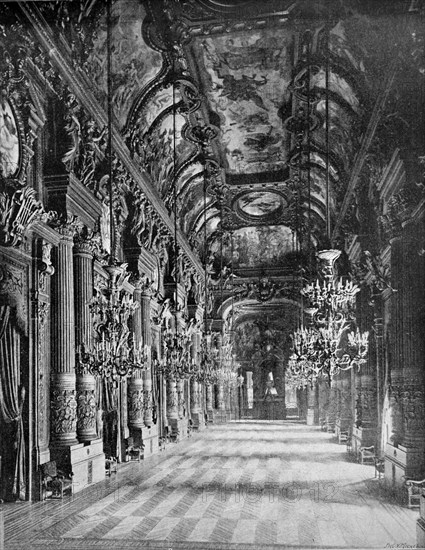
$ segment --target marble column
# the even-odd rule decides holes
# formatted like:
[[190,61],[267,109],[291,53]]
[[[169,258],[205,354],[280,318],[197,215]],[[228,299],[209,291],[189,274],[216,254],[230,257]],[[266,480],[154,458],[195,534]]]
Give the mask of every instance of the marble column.
[[405,268],[403,264],[404,257],[403,250],[405,244],[400,234],[391,240],[391,281],[392,285],[397,291],[392,298],[391,321],[391,345],[392,343],[391,356],[392,360],[391,365],[390,407],[391,409],[391,432],[390,441],[396,448],[403,439],[403,425],[402,410],[400,398],[402,393],[403,379],[403,333],[404,327],[403,304],[403,293],[404,289],[402,284]]
[[51,430],[51,443],[56,447],[67,447],[78,443],[76,431],[77,425],[76,377],[75,368],[75,330],[74,297],[73,246],[74,226],[71,224],[60,226],[61,239],[55,252],[55,273],[52,279],[52,341],[51,404],[50,426]]
[[329,399],[327,409],[326,420],[327,432],[334,432],[336,419],[337,409],[337,384],[335,378],[331,382],[329,394]]
[[413,223],[407,225],[404,229],[405,237],[407,244],[403,249],[404,253],[403,302],[403,331],[402,338],[403,352],[403,377],[402,394],[399,398],[402,410],[403,432],[403,445],[413,453],[417,453],[422,467],[424,463],[423,451],[425,447],[425,407],[424,384],[425,334],[423,309],[425,298],[424,259],[417,252],[417,246],[416,238],[419,231],[423,229],[423,225],[419,228]]
[[185,410],[186,404],[184,396],[184,390],[185,380],[179,378],[176,382],[177,400],[178,406],[178,418],[180,419],[184,418],[185,414]]
[[178,398],[176,380],[173,376],[169,375],[166,381],[167,405],[167,419],[170,424],[174,422],[179,418],[178,411]]
[[225,410],[224,388],[224,385],[222,381],[217,382],[217,409],[221,411]]
[[376,394],[377,416],[377,455],[380,457],[385,450],[381,448],[382,444],[382,439],[381,435],[382,431],[382,414],[384,403],[384,363],[383,334],[383,328],[382,307],[381,298],[375,300],[375,310],[373,336],[375,340],[376,377]]
[[[143,370],[134,370],[129,382],[128,395],[128,407],[129,427],[132,431],[141,430],[144,425],[144,406],[143,391],[144,387],[143,382]],[[142,299],[142,290],[139,281],[135,281],[134,301],[139,304],[133,315],[133,321],[134,341],[137,348],[143,344],[143,338],[142,334],[143,328],[143,313],[141,305]]]
[[[89,351],[93,346],[92,318],[89,306],[93,296],[93,261],[92,244],[89,239],[79,237],[75,239],[74,250],[74,278],[75,300],[75,340],[77,354],[82,344]],[[96,380],[84,364],[77,364],[77,375],[76,385],[77,395],[77,434],[80,442],[88,442],[97,438],[96,426],[97,422],[96,391]]]
[[153,425],[152,409],[153,405],[152,400],[152,376],[151,355],[152,337],[150,321],[151,314],[150,307],[151,294],[149,285],[144,285],[140,298],[140,305],[142,324],[142,337],[143,345],[147,346],[148,354],[148,361],[147,368],[143,374],[143,388],[144,410],[144,424],[149,428]]
[[[190,409],[191,417],[194,427],[198,428],[199,422],[199,384],[193,375],[190,379]],[[197,362],[199,361],[198,354],[198,336],[197,332],[192,333],[192,338],[191,355],[192,361]]]
[[214,408],[213,399],[213,386],[214,385],[207,383],[205,387],[205,392],[206,410],[208,418],[210,422],[213,420],[213,412]]
[[307,402],[308,406],[307,411],[307,425],[314,425],[317,421],[316,416],[317,418],[316,411],[316,397],[317,399],[316,390],[316,383],[312,384],[314,385],[308,387],[307,394]]

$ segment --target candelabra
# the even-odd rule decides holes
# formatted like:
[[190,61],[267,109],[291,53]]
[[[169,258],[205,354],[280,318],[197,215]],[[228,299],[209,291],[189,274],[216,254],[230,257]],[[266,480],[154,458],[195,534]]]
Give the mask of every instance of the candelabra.
[[338,250],[325,250],[320,252],[316,255],[323,263],[323,281],[321,282],[317,279],[314,283],[310,283],[301,290],[302,294],[307,297],[313,306],[315,311],[314,315],[315,321],[321,324],[326,324],[332,322],[342,323],[348,319],[351,315],[352,308],[355,302],[355,296],[360,290],[358,286],[351,281],[336,280],[334,263],[342,253]]
[[308,328],[302,328],[293,333],[293,352],[288,365],[287,373],[288,379],[293,385],[304,386],[308,382],[313,383],[319,376],[326,376],[329,381],[341,370],[347,370],[363,364],[368,351],[368,332],[360,333],[358,328],[353,332],[347,333],[353,320],[352,311],[356,295],[361,289],[350,281],[336,280],[334,264],[341,252],[337,250],[326,250],[318,253],[318,257],[323,261],[323,282],[317,281],[308,285],[300,292],[307,297],[312,305],[306,311],[312,318],[312,326]]
[[89,347],[83,343],[77,355],[77,367],[81,369],[87,368],[91,374],[110,380],[116,385],[121,378],[132,374],[133,370],[146,368],[148,363],[148,347],[136,346],[128,326],[128,322],[138,305],[123,288],[128,279],[127,264],[106,265],[105,269],[109,275],[108,285],[93,298],[89,305],[90,311],[94,321],[95,336],[93,345]]
[[197,380],[200,382],[204,382],[208,384],[214,383],[216,379],[216,375],[219,362],[219,350],[211,345],[210,337],[208,335],[204,335],[201,343],[199,355],[199,365],[200,367],[197,374]]
[[168,377],[178,379],[184,379],[196,373],[197,368],[196,364],[192,360],[190,354],[190,347],[191,343],[189,335],[175,333],[168,329],[163,335],[162,343],[163,345],[163,351],[162,360],[157,363],[158,370],[162,372]]

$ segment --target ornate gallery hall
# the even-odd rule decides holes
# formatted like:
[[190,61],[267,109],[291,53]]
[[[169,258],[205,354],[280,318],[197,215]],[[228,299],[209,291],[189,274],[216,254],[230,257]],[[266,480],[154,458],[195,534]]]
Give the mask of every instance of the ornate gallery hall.
[[306,548],[425,547],[425,6],[423,0],[44,0],[0,3],[0,548]]

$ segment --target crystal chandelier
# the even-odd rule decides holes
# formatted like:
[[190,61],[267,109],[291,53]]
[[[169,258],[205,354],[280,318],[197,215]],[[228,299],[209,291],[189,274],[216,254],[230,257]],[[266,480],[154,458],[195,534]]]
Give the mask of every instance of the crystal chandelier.
[[331,321],[341,323],[349,317],[355,302],[356,295],[360,290],[358,286],[351,281],[347,281],[343,282],[342,279],[337,280],[335,274],[335,262],[342,253],[338,250],[324,250],[317,253],[317,257],[323,262],[323,280],[321,283],[318,278],[314,283],[310,283],[301,290],[302,295],[308,298],[313,307],[315,319],[319,324],[327,324]]
[[303,387],[308,382],[312,383],[320,377],[326,377],[329,381],[341,371],[352,369],[355,365],[359,368],[365,361],[368,350],[369,332],[360,333],[358,328],[354,331],[347,333],[353,321],[352,311],[355,301],[355,296],[360,291],[359,287],[350,281],[336,280],[334,263],[341,253],[337,250],[325,250],[318,253],[318,257],[324,262],[324,282],[317,280],[303,288],[301,293],[309,299],[311,306],[305,310],[312,317],[312,326],[308,328],[300,328],[293,335],[293,352],[289,360],[287,374],[293,385]]
[[163,334],[162,343],[163,347],[162,360],[158,364],[158,370],[169,378],[180,379],[185,379],[192,375],[196,372],[196,365],[192,360],[190,351],[191,341],[190,336],[186,334],[181,334],[168,329]]
[[219,352],[218,348],[212,345],[210,334],[204,334],[201,342],[199,354],[199,369],[196,375],[198,381],[210,384],[215,383],[216,379],[217,370],[219,363]]
[[77,356],[77,365],[81,368],[87,368],[90,373],[112,381],[115,386],[121,378],[132,374],[134,369],[146,369],[148,360],[148,347],[136,346],[127,322],[139,306],[123,288],[129,277],[127,270],[127,264],[106,265],[105,270],[109,273],[108,286],[97,294],[90,303],[89,307],[94,323],[95,335],[93,345],[89,347],[83,343]]

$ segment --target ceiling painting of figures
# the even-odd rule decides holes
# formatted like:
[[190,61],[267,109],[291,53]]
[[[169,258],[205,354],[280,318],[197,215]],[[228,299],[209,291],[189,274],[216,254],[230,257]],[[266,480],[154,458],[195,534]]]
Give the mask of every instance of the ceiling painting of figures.
[[246,227],[234,231],[232,238],[226,237],[223,255],[227,263],[232,264],[235,269],[242,268],[269,268],[278,267],[284,265],[286,255],[294,250],[294,247],[296,238],[291,229],[285,226],[260,226],[256,227]]
[[[145,9],[140,3],[133,0],[119,0],[113,3],[111,36],[112,48],[112,95],[113,111],[120,127],[124,127],[130,110],[135,100],[148,83],[159,73],[162,65],[162,55],[148,46],[142,36],[142,23],[146,15]],[[102,102],[106,103],[107,93],[107,47],[106,14],[102,18],[94,43],[94,47],[89,57],[87,65],[89,70],[90,78],[94,85],[94,89]]]
[[292,41],[292,34],[281,29],[234,33],[233,37],[223,36],[205,37],[197,41],[197,49],[202,57],[204,67],[203,76],[211,109],[218,114],[221,122],[221,140],[224,150],[227,169],[230,173],[252,173],[281,170],[284,166],[286,159],[282,122],[278,114],[279,109],[284,103],[288,85],[291,79],[291,56],[289,52]]
[[[170,113],[145,138],[143,146],[143,157],[142,162],[145,168],[152,178],[153,182],[164,199],[170,189],[175,168],[175,160],[179,158],[183,158],[187,155],[187,151],[192,149],[194,146],[182,138],[182,130],[187,120],[180,114],[175,117]],[[176,141],[175,152],[173,145],[175,135]]]

